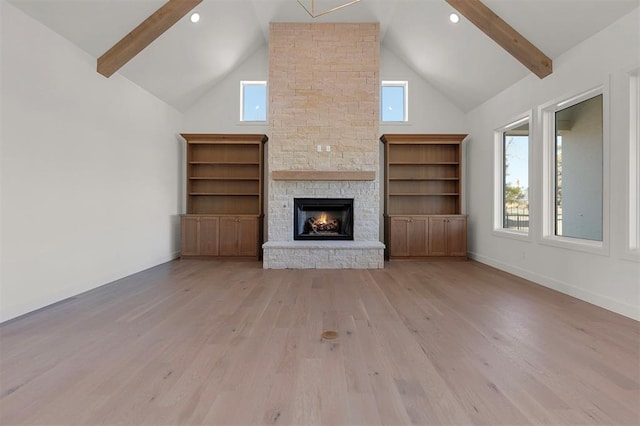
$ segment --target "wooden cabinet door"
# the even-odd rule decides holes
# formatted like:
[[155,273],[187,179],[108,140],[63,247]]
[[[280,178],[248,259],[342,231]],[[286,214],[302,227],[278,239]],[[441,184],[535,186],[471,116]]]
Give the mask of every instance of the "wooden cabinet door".
[[466,241],[467,235],[466,220],[466,216],[439,216],[429,218],[429,256],[436,256],[467,257]]
[[237,217],[220,217],[219,238],[219,256],[237,256]]
[[391,217],[389,223],[390,223],[389,236],[389,257],[405,257],[410,255],[409,244],[410,222],[410,217]]
[[429,217],[428,222],[429,222],[428,245],[428,252],[429,256],[447,256],[447,217]]
[[219,219],[216,217],[201,217],[199,223],[199,254],[205,256],[217,256],[219,251],[218,246],[218,239]]
[[199,254],[199,217],[183,216],[181,219],[181,256],[193,256]]
[[255,217],[220,217],[220,234],[219,256],[236,256],[251,257],[258,256],[259,219]]
[[390,231],[389,235],[390,245],[390,257],[424,257],[428,255],[428,246],[427,242],[428,226],[428,217],[408,217],[394,217],[390,218]]
[[467,240],[466,217],[460,216],[454,216],[447,219],[447,252],[449,256],[467,257],[467,253],[466,240]]
[[245,218],[239,218],[236,223],[237,227],[237,233],[236,237],[237,241],[237,256],[247,256],[249,257],[258,256],[258,237],[259,227],[258,218],[252,217]]
[[409,234],[409,250],[410,256],[423,257],[428,256],[428,218],[424,217],[413,217],[410,219]]

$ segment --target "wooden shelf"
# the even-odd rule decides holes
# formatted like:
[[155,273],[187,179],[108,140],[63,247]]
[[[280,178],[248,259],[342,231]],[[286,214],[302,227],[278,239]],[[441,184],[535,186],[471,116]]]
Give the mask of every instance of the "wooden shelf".
[[194,165],[223,165],[227,166],[242,165],[253,165],[257,166],[261,164],[258,162],[254,162],[232,161],[190,161],[189,164]]
[[205,177],[201,177],[191,176],[187,179],[194,180],[211,180],[218,181],[216,180],[227,181],[259,181],[260,179],[256,177],[211,177],[209,176]]
[[461,160],[462,162],[461,143],[466,135],[383,135],[381,139],[385,145],[385,214],[460,214]]
[[201,133],[184,133],[180,135],[191,144],[194,145],[201,144],[210,145],[214,144],[221,145],[233,145],[235,146],[243,144],[255,144],[256,139],[262,141],[262,143],[266,143],[267,139],[266,135],[260,134],[223,134]]
[[458,162],[439,162],[435,161],[433,162],[391,162],[387,163],[391,166],[414,165],[457,165],[460,163]]

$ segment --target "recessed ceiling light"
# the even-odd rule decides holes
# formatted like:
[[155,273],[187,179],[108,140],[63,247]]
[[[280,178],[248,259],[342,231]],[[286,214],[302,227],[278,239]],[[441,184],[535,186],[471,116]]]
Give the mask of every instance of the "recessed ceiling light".
[[460,18],[459,18],[458,14],[454,13],[451,13],[449,17],[450,21],[453,23],[458,23]]
[[200,20],[200,16],[199,13],[196,12],[191,15],[190,19],[192,23],[196,23]]

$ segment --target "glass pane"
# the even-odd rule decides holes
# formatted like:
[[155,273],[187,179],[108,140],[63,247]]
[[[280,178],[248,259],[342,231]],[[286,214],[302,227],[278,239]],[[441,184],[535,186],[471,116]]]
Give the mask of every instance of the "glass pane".
[[603,187],[603,115],[602,94],[590,99],[556,112],[555,117],[556,140],[555,183],[555,234],[559,236],[578,238],[597,241],[602,241]]
[[404,109],[405,103],[405,86],[382,86],[381,97],[381,110],[382,121],[405,121],[405,113]]
[[504,167],[503,174],[503,228],[529,232],[529,186],[528,182],[529,124],[525,122],[522,126],[503,132],[503,163]]
[[266,121],[266,85],[252,85],[243,85],[243,121]]

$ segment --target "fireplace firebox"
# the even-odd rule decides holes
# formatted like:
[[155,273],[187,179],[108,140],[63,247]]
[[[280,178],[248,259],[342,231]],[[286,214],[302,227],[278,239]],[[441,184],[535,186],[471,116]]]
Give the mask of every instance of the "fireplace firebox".
[[294,198],[294,240],[353,240],[353,199],[319,198]]

